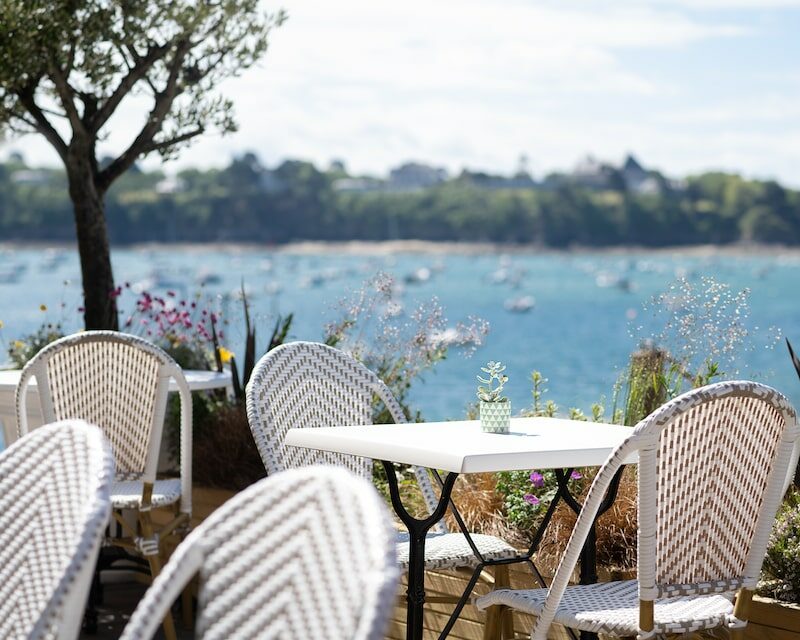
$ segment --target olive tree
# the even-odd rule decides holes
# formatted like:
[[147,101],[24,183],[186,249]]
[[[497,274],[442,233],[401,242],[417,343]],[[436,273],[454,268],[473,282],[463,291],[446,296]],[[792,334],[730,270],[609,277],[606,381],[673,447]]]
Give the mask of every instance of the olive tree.
[[[117,328],[117,315],[112,295],[114,285],[103,197],[115,180],[145,155],[156,153],[169,160],[200,134],[215,131],[222,134],[236,130],[231,103],[217,91],[221,82],[254,65],[266,52],[269,32],[285,20],[285,12],[266,13],[259,6],[259,0],[0,0],[0,127],[17,134],[38,133],[50,143],[64,164],[73,208],[84,290],[85,328]],[[126,102],[142,111],[135,135],[111,162],[98,163],[98,145],[116,122],[109,122]],[[123,115],[130,121],[130,108]]]

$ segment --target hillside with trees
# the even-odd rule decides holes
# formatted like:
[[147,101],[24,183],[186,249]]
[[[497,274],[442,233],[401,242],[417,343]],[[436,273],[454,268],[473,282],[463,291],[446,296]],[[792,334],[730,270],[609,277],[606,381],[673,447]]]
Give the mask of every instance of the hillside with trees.
[[[323,170],[306,161],[288,160],[269,170],[251,152],[236,159],[225,169],[185,170],[173,176],[133,168],[112,186],[105,199],[111,242],[118,245],[142,242],[249,242],[276,244],[305,240],[327,241],[419,239],[437,241],[479,241],[533,244],[552,247],[637,245],[652,246],[747,243],[800,244],[800,193],[772,181],[752,181],[733,174],[708,173],[676,181],[637,167],[595,164],[568,174],[553,174],[536,183],[524,172],[508,177],[465,171],[451,178],[442,170],[415,164],[402,165],[385,179],[349,175],[340,161]],[[4,241],[74,241],[75,230],[66,177],[62,170],[30,168],[18,155],[0,166],[0,238]]]

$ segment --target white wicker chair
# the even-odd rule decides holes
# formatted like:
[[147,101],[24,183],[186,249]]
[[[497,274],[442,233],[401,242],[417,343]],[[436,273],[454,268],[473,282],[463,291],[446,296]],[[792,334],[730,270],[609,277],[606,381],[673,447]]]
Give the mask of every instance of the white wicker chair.
[[[544,640],[553,621],[572,628],[615,636],[637,636],[641,639],[728,626],[733,636],[741,639],[775,514],[798,457],[799,432],[794,411],[783,396],[770,387],[752,382],[733,381],[713,384],[687,393],[666,404],[638,424],[626,441],[613,452],[594,480],[549,590],[496,590],[477,600],[479,609],[499,605],[498,619],[509,607],[538,616],[530,637],[534,640]],[[639,456],[638,483],[639,487],[638,580],[575,586],[567,586],[605,491],[624,460],[637,451]]]
[[113,456],[99,429],[79,421],[47,425],[19,440],[0,453],[0,638],[11,638],[72,640],[78,636],[84,607],[88,595],[95,563],[110,510],[109,496],[114,470]]
[[[110,537],[107,542],[145,556],[153,577],[160,571],[163,541],[173,533],[182,536],[188,531],[191,514],[191,462],[192,440],[191,395],[182,371],[172,358],[150,342],[132,335],[108,331],[87,331],[63,338],[42,349],[24,368],[16,392],[16,405],[19,435],[27,434],[26,392],[31,378],[35,376],[44,422],[79,418],[98,425],[111,444],[116,464],[116,474],[111,496],[113,515],[124,535]],[[156,480],[156,475],[170,379],[176,380],[181,402],[180,479]],[[149,514],[155,507],[170,507],[175,510],[174,518],[160,530],[155,531]],[[131,510],[138,515],[138,527],[123,516],[122,510]],[[165,618],[165,631],[170,639],[175,637],[171,617]]]
[[201,640],[261,640],[289,638],[324,638],[328,640],[375,640],[382,639],[394,601],[398,578],[394,549],[394,532],[388,512],[374,488],[342,468],[317,467],[283,472],[264,479],[232,498],[193,531],[178,548],[144,596],[120,640],[144,640],[153,637],[161,617],[188,582],[199,572],[198,617],[195,637]]
[[[376,397],[385,405],[395,423],[406,422],[403,411],[390,391],[378,376],[346,353],[323,344],[308,342],[295,342],[282,345],[264,355],[256,365],[246,390],[248,420],[265,467],[269,475],[288,469],[315,464],[330,464],[343,466],[371,482],[373,460],[322,451],[285,446],[284,437],[290,428],[366,424],[372,424],[373,401]],[[479,563],[462,533],[449,533],[443,520],[426,539],[426,569],[472,569]],[[471,537],[486,560],[515,557],[519,553],[502,539],[493,536],[476,534]],[[438,502],[427,469],[414,468],[416,480],[429,508],[433,510]],[[407,534],[399,533],[397,541],[397,556],[400,567],[405,570],[409,562]],[[498,565],[495,569],[497,583],[508,586],[507,565]]]

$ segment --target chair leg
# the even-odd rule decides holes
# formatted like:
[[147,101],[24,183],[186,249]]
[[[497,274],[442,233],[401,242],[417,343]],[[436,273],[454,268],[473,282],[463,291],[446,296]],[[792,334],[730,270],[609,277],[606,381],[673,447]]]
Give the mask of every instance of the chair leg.
[[[513,624],[513,617],[510,609],[502,605],[496,605],[488,608],[484,632],[484,640],[496,640],[513,639],[514,635]],[[494,589],[510,588],[509,565],[496,565],[493,567],[494,577]]]
[[500,614],[501,606],[497,605],[488,608],[484,625],[483,640],[502,640],[500,621]]
[[[174,624],[171,613],[168,611],[165,616],[163,622],[164,633],[166,640],[177,640]],[[160,555],[152,555],[148,557],[151,573],[153,580],[160,573],[161,567]]]
[[[513,610],[507,607],[500,608],[500,621],[503,639],[513,639],[514,633]],[[497,565],[494,570],[495,574],[495,589],[507,588],[511,588],[509,569],[509,565]]]
[[[139,517],[142,539],[148,542],[152,541],[156,546],[155,552],[151,549],[147,549],[144,554],[148,561],[153,581],[161,571],[160,543],[156,542],[149,510],[139,512]],[[171,613],[168,611],[163,620],[163,627],[166,640],[177,640],[176,633]]]
[[[749,620],[750,611],[753,593],[750,589],[741,588],[737,594],[734,609],[734,617],[741,621],[746,622]],[[745,631],[744,627],[728,629],[731,640],[743,640]]]

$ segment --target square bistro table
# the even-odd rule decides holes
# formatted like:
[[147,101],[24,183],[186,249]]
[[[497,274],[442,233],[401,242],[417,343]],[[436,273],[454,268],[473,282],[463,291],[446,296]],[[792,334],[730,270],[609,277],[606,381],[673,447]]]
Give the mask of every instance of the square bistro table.
[[[440,637],[446,637],[468,598],[484,566],[517,562],[529,562],[544,587],[544,582],[530,560],[558,503],[562,499],[577,513],[581,506],[568,490],[568,480],[574,467],[601,466],[617,446],[631,433],[631,428],[623,426],[552,418],[513,418],[509,434],[492,434],[482,432],[479,421],[465,421],[303,428],[289,429],[285,439],[287,445],[366,457],[382,461],[387,474],[392,504],[398,516],[410,532],[407,601],[407,639],[421,640],[423,629],[425,537],[430,528],[443,517],[449,505],[479,562],[465,592]],[[515,558],[490,561],[483,561],[450,497],[456,478],[463,473],[497,472],[530,469],[555,469],[558,483],[558,491],[549,508],[528,552]],[[425,519],[411,517],[401,502],[393,462],[433,469],[437,477],[440,470],[448,473],[441,483],[441,497],[435,510]],[[597,582],[594,532],[591,533],[581,558],[581,583]],[[618,473],[598,514],[603,513],[613,504],[619,479]],[[629,464],[638,462],[635,454],[624,463]]]

